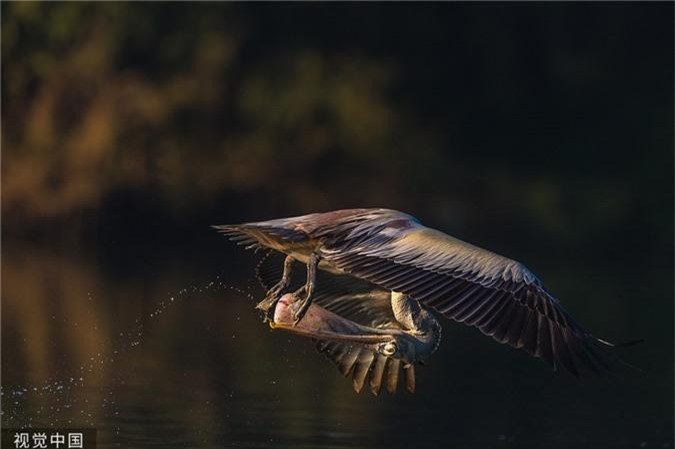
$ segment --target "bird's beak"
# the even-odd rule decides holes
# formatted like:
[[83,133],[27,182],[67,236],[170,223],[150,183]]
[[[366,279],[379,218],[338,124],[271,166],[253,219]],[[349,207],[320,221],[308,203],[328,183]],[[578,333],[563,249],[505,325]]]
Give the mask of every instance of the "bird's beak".
[[295,300],[291,294],[285,294],[277,303],[274,314],[274,319],[270,323],[270,328],[283,330],[303,336],[317,339],[346,341],[363,344],[372,344],[390,341],[393,336],[380,330],[361,325],[346,319],[316,304],[312,303],[304,316],[298,323],[294,325],[291,307]]

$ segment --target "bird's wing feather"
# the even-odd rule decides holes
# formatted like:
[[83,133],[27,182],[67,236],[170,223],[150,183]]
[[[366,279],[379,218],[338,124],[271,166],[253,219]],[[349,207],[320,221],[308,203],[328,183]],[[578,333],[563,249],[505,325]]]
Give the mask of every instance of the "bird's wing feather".
[[405,366],[399,359],[387,357],[363,345],[327,340],[315,340],[317,350],[323,354],[337,366],[339,370],[345,377],[352,377],[354,390],[359,393],[367,381],[373,395],[378,395],[383,384],[389,393],[393,394],[397,391],[401,370],[405,378],[405,388],[413,394],[415,390],[415,369],[413,364]]
[[366,222],[354,222],[324,230],[325,239],[321,257],[344,272],[373,283],[385,289],[405,293],[449,318],[478,328],[485,334],[500,342],[525,350],[533,356],[542,358],[556,369],[560,364],[576,375],[578,363],[598,373],[607,369],[607,354],[599,347],[599,341],[580,326],[546,290],[536,276],[520,263],[479,248],[423,226],[417,222],[398,217],[385,216],[367,226]]

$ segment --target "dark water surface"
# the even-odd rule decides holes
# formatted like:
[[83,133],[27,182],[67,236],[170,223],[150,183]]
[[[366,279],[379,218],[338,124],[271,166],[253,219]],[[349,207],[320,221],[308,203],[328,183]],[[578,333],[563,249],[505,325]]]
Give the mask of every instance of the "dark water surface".
[[[445,321],[442,347],[418,373],[418,392],[374,397],[367,391],[355,395],[349,382],[304,339],[269,330],[253,307],[261,292],[252,278],[253,260],[238,249],[227,250],[211,260],[181,253],[140,261],[131,250],[115,261],[71,251],[49,251],[28,247],[4,247],[2,270],[2,426],[97,427],[100,447],[210,448],[215,447],[277,448],[442,447],[473,448],[671,448],[673,443],[672,298],[670,290],[643,292],[644,279],[575,271],[539,273],[579,320],[600,336],[618,340],[645,337],[648,343],[622,351],[623,358],[645,369],[642,375],[626,368],[617,379],[574,378],[564,373],[555,373],[525,354],[492,342],[474,330]],[[646,297],[643,305],[627,300],[638,295]]]

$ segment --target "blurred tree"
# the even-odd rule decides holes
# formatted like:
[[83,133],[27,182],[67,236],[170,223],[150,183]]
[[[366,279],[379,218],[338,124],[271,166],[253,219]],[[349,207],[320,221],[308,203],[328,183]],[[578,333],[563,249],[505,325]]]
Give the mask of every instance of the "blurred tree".
[[673,210],[661,207],[672,202],[672,40],[671,5],[603,4],[500,5],[486,4],[341,4],[147,3],[40,3],[2,2],[2,206],[5,236],[33,229],[40,237],[53,228],[81,240],[83,229],[150,222],[142,239],[155,233],[160,224],[202,228],[215,219],[261,219],[272,215],[359,206],[396,207],[424,217],[432,225],[463,231],[460,235],[504,252],[524,241],[566,254],[591,243],[613,250],[617,234],[639,241],[637,230],[651,229],[659,237],[651,243],[655,252],[671,234]]
[[[363,192],[374,191],[389,195],[386,182],[405,170],[405,160],[419,157],[419,142],[425,142],[425,150],[433,155],[436,143],[387,98],[394,70],[388,64],[357,55],[328,54],[312,48],[289,48],[286,52],[251,61],[240,52],[247,39],[243,19],[226,5],[158,8],[135,4],[18,3],[3,5],[3,189],[2,202],[6,226],[18,228],[56,219],[62,220],[97,209],[108,194],[121,189],[155,189],[163,193],[167,207],[183,213],[197,200],[206,203],[225,191],[264,191],[282,193],[278,200],[290,201],[302,208],[326,208],[325,193],[353,194],[352,201],[367,200]],[[346,164],[353,170],[379,170],[369,184],[349,189],[352,179],[326,176],[330,161]],[[396,160],[385,157],[394,146],[399,149]],[[316,182],[330,188],[322,193],[314,187]]]

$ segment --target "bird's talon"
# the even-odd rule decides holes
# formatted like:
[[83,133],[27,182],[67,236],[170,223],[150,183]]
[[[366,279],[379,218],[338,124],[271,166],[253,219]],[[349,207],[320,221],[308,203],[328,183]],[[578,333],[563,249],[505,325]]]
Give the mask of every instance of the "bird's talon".
[[301,321],[304,316],[304,313],[302,316],[296,315],[294,313],[293,320],[293,327],[297,326],[297,324]]
[[306,304],[306,300],[300,299],[297,295],[293,294],[294,299],[291,306],[291,310],[293,319],[293,325],[294,327],[301,321],[305,314],[307,308],[305,304]]
[[280,288],[278,292],[277,289],[271,289],[267,294],[264,299],[257,304],[255,308],[264,312],[268,315],[270,310],[273,310],[277,303],[280,298]]

